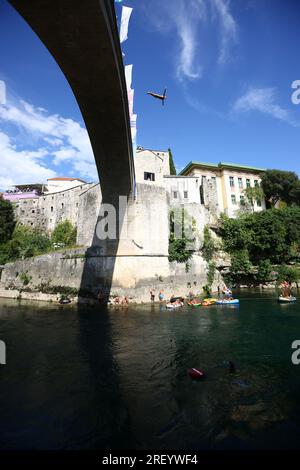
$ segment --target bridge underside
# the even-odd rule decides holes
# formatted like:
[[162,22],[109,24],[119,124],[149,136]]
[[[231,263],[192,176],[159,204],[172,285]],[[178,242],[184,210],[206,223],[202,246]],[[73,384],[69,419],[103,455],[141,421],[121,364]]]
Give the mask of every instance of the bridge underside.
[[95,158],[104,199],[109,200],[114,199],[117,194],[129,195],[134,186],[134,166],[131,139],[127,95],[122,57],[119,40],[113,1],[109,0],[91,0],[87,2],[80,0],[8,0],[32,28],[55,59],[70,85],[81,111],[89,135]]

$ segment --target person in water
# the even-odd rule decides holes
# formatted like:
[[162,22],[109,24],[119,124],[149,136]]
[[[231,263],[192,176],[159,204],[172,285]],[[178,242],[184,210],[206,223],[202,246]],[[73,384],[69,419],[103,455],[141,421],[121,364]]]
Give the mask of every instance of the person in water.
[[152,288],[150,291],[150,298],[151,302],[154,302],[155,298],[155,293],[154,295]]
[[162,291],[160,291],[159,294],[159,301],[162,302],[164,301],[165,297]]

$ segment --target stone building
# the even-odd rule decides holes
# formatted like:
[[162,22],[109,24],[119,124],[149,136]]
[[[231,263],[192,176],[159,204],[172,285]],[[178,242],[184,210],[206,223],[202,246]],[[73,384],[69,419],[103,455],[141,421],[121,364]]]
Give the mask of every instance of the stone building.
[[[202,188],[201,203],[209,207],[213,206],[217,209],[217,213],[223,212],[230,217],[236,217],[237,213],[245,207],[245,197],[244,190],[248,187],[252,187],[260,185],[262,174],[267,170],[260,168],[224,162],[217,164],[191,161],[181,172],[180,175],[188,177],[194,176],[200,178]],[[254,202],[254,211],[260,211],[265,209],[265,199],[259,199]],[[215,202],[211,202],[215,196]]]
[[139,183],[154,183],[158,185],[164,186],[164,176],[170,174],[169,159],[169,151],[153,150],[145,149],[141,147],[138,147],[136,152],[135,161],[135,167],[136,181]]
[[[73,225],[77,226],[78,222],[78,215],[80,200],[80,195],[95,184],[87,183],[78,179],[66,179],[60,178],[60,191],[59,191],[50,184],[46,186],[40,184],[28,185],[19,185],[7,191],[3,194],[3,198],[12,202],[16,214],[16,218],[20,224],[41,228],[49,232],[53,231],[56,225],[65,220],[70,220]],[[53,193],[49,189],[56,189]]]

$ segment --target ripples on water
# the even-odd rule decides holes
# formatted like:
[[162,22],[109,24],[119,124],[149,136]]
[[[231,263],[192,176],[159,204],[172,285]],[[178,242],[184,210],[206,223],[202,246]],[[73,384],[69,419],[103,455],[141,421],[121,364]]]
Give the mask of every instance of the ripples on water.
[[[7,343],[7,364],[0,367],[0,448],[5,449],[57,449],[128,448],[180,449],[279,448],[297,447],[300,435],[300,368],[291,364],[291,342],[300,338],[300,310],[298,305],[278,305],[274,293],[246,293],[242,292],[240,307],[185,308],[170,312],[160,306],[140,306],[108,310],[102,307],[68,306],[0,300],[0,338]],[[186,375],[189,367],[202,367],[208,375],[205,381],[195,383]],[[235,374],[229,374],[227,360],[233,360],[238,368]]]

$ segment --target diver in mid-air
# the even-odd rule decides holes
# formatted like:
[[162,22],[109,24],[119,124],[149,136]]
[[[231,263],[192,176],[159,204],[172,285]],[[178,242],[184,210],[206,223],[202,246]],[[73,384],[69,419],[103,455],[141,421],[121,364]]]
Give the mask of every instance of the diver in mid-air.
[[151,95],[153,97],[161,100],[162,101],[162,105],[164,105],[164,102],[167,97],[166,94],[167,89],[165,88],[163,95],[162,95],[155,93],[151,92],[147,92],[147,94]]

